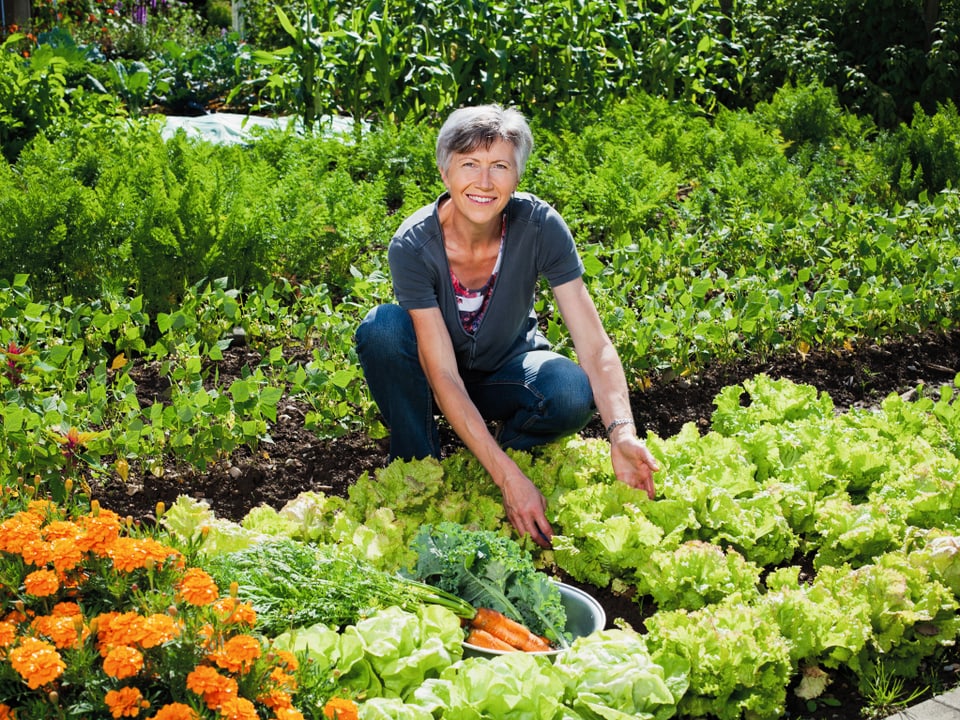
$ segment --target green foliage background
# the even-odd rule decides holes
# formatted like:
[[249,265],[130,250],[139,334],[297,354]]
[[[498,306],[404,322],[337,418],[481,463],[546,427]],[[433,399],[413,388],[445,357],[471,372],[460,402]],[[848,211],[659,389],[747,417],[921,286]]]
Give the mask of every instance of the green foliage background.
[[711,113],[719,107],[750,109],[768,100],[785,84],[819,83],[835,89],[843,106],[888,128],[911,118],[917,104],[930,114],[945,100],[956,100],[960,79],[960,4],[954,0],[693,0],[654,3],[643,0],[550,0],[532,5],[513,1],[454,3],[444,0],[412,3],[360,0],[332,5],[314,0],[296,0],[280,3],[281,12],[295,20],[293,28],[282,29],[272,2],[256,0],[244,4],[248,38],[260,48],[290,47],[299,72],[298,100],[319,100],[324,109],[367,119],[423,119],[443,107],[503,100],[563,123],[638,89],[667,99],[691,102]]
[[[432,153],[439,122],[456,103],[494,100],[518,105],[530,117],[537,143],[521,186],[555,204],[571,226],[582,252],[592,293],[634,385],[724,360],[957,327],[960,123],[955,102],[955,0],[939,3],[921,54],[902,48],[898,92],[860,93],[857,83],[895,65],[856,54],[894,41],[921,6],[902,2],[870,21],[877,43],[847,46],[840,42],[869,12],[857,3],[812,4],[700,1],[651,6],[624,2],[473,3],[456,9],[442,3],[290,6],[275,19],[250,4],[252,46],[233,37],[153,44],[147,56],[106,58],[104,48],[76,43],[63,26],[26,52],[27,35],[13,33],[0,51],[0,136],[8,162],[0,164],[0,269],[3,348],[34,348],[40,357],[15,373],[5,397],[11,444],[56,466],[57,447],[36,437],[46,427],[111,427],[105,446],[148,463],[172,448],[202,465],[238,445],[260,442],[279,390],[308,399],[310,427],[326,437],[359,428],[381,432],[353,353],[351,332],[369,307],[392,297],[384,250],[399,220],[441,191]],[[294,111],[308,130],[258,131],[244,145],[221,145],[164,133],[164,118],[139,111],[161,95],[174,106],[202,101],[232,85],[235,97]],[[264,358],[262,367],[226,395],[199,388],[230,336],[240,329]],[[118,355],[159,363],[177,391],[168,405],[141,408],[123,374],[111,375],[107,364]],[[572,352],[548,292],[537,300],[545,332],[561,351]],[[91,371],[103,385],[50,387],[47,366],[74,378]],[[333,133],[323,118],[346,110],[357,123],[347,137]],[[190,434],[198,419],[225,416],[238,421]],[[860,101],[895,97],[889,114]]]

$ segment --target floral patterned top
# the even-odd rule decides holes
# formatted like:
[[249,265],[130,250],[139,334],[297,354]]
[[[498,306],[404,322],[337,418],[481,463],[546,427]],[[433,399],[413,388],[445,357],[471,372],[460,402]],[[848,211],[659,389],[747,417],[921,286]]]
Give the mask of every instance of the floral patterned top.
[[450,277],[456,297],[460,318],[464,331],[472,335],[476,332],[488,306],[499,271],[503,255],[504,240],[506,235],[506,221],[504,217],[502,226],[499,250],[494,269],[488,280],[480,289],[472,290],[465,287],[456,276],[451,268]]

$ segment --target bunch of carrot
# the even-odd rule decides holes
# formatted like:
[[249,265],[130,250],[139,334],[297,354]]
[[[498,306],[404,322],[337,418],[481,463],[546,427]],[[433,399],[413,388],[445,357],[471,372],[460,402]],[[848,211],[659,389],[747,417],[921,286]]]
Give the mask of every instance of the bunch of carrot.
[[495,610],[487,608],[478,608],[472,618],[465,620],[469,633],[466,642],[481,648],[503,651],[543,652],[553,649],[548,639],[536,634],[520,623]]
[[404,585],[419,602],[427,602],[446,607],[460,617],[463,626],[469,629],[467,642],[477,647],[503,651],[545,652],[554,649],[548,639],[533,632],[528,628],[499,611],[489,608],[476,608],[465,600],[449,592],[421,581],[400,577],[396,579]]

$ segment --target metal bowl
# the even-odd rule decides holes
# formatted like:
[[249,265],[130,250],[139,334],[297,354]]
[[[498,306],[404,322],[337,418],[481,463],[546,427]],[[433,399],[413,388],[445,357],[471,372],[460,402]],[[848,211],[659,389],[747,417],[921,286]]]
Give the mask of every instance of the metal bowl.
[[[606,624],[606,615],[601,605],[591,596],[580,589],[564,583],[556,582],[559,588],[562,603],[566,611],[567,619],[565,630],[575,639],[603,629]],[[505,651],[482,648],[464,641],[464,657],[490,657],[519,651]],[[532,652],[527,654],[554,657],[565,651],[561,649],[539,652]]]

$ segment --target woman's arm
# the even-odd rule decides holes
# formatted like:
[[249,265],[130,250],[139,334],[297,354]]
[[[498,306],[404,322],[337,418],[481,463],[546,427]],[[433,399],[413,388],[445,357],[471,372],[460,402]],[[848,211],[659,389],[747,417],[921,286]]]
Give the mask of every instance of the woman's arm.
[[589,378],[595,402],[605,428],[619,420],[630,420],[630,423],[616,424],[609,435],[613,468],[618,479],[633,487],[645,490],[652,500],[655,493],[653,475],[659,468],[655,460],[637,436],[632,414],[627,383],[620,358],[601,323],[597,310],[581,277],[553,288],[559,309],[572,338],[579,362]]
[[539,545],[548,546],[553,532],[545,516],[546,500],[533,483],[522,472],[516,464],[500,447],[488,429],[486,423],[467,392],[457,367],[454,349],[440,310],[436,308],[409,310],[416,334],[420,362],[440,410],[458,436],[476,457],[502,492],[507,517],[521,536],[528,533]]

